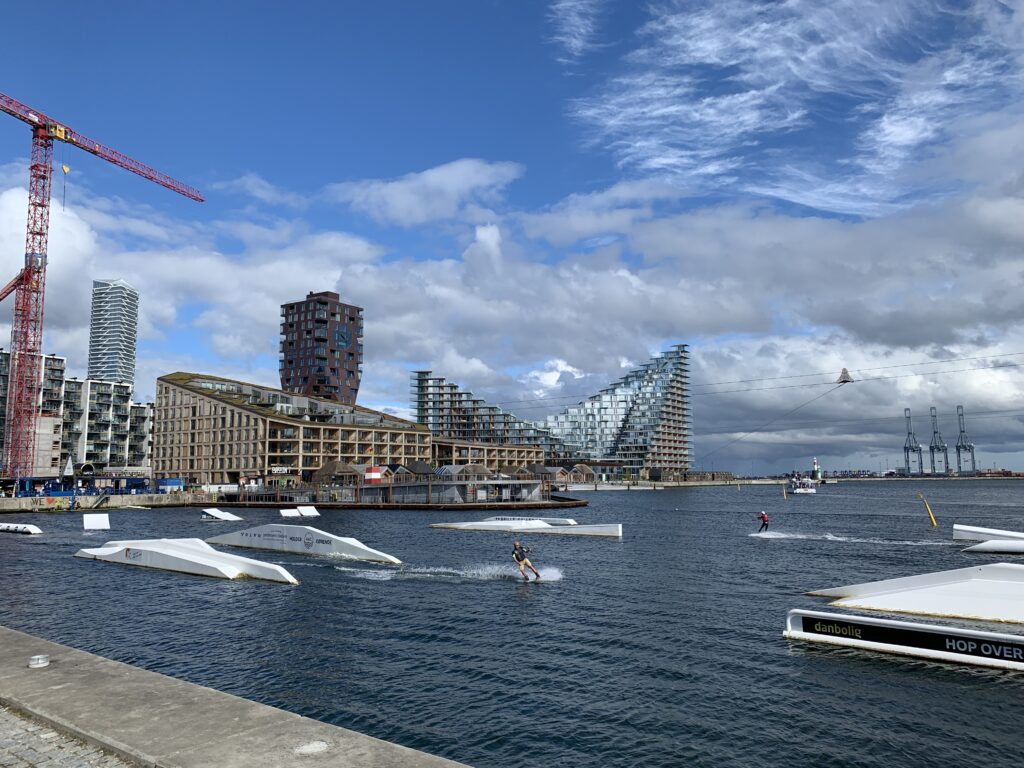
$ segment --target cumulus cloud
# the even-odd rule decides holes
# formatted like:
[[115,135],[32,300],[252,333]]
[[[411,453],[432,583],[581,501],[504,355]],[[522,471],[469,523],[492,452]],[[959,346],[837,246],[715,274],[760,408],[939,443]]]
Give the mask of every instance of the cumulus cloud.
[[[484,224],[467,224],[449,258],[421,262],[349,232],[319,231],[305,222],[215,221],[201,227],[153,218],[157,231],[119,224],[119,214],[101,200],[99,217],[86,203],[53,213],[47,306],[46,351],[67,355],[72,372],[84,374],[91,278],[122,276],[142,293],[139,395],[151,394],[157,374],[185,367],[274,385],[280,304],[313,290],[334,289],[366,310],[363,403],[408,412],[408,371],[426,367],[525,418],[536,419],[596,392],[631,366],[679,341],[692,343],[696,455],[725,468],[753,460],[761,471],[790,469],[805,454],[865,463],[901,457],[903,406],[923,416],[931,404],[939,408],[947,432],[957,403],[978,415],[971,433],[985,452],[1024,450],[1024,429],[1012,414],[999,420],[983,414],[1013,409],[1024,393],[1017,363],[1023,361],[1024,315],[1016,299],[1024,288],[1020,191],[1004,180],[1015,160],[992,164],[996,179],[969,195],[867,221],[796,216],[765,204],[738,203],[663,209],[680,201],[657,186],[619,185],[588,195],[575,195],[536,214],[513,212]],[[588,209],[614,221],[621,210],[631,211],[617,231],[622,247],[543,260],[520,231],[549,242],[607,231],[573,224]],[[15,188],[0,192],[0,267],[12,275],[21,267],[26,192]],[[844,366],[859,380],[777,424],[770,421],[828,387]],[[943,373],[948,366],[885,367],[967,356],[985,358],[951,367],[979,369]],[[988,156],[991,141],[949,148],[950,157]],[[217,238],[251,230],[238,252],[217,249]],[[149,211],[125,211],[125,219],[148,221]],[[821,371],[820,379],[784,379],[811,371]],[[195,243],[180,240],[190,228],[198,233]]]
[[520,381],[528,387],[533,395],[537,397],[548,397],[555,391],[562,389],[564,385],[584,377],[584,372],[560,359],[547,360],[541,369],[531,370],[521,377]]
[[474,205],[486,205],[499,201],[504,188],[523,174],[523,166],[512,162],[490,162],[478,159],[465,158],[390,180],[364,180],[331,184],[326,189],[327,198],[350,205],[353,209],[378,221],[407,227],[431,222],[458,218]]
[[[365,214],[403,228],[426,223],[431,237],[448,237],[448,250],[429,262],[409,255],[410,232],[381,229],[379,241],[314,223],[305,208],[286,221],[246,212],[203,223],[178,221],[143,207],[80,192],[66,210],[52,210],[45,351],[67,355],[72,372],[84,374],[91,278],[121,276],[141,292],[139,393],[151,395],[156,375],[179,367],[275,384],[280,303],[330,288],[365,309],[365,373],[360,398],[366,405],[408,412],[408,371],[426,367],[525,418],[537,419],[592,394],[636,364],[679,341],[692,344],[696,456],[707,466],[778,471],[806,465],[810,456],[867,466],[903,455],[902,407],[912,407],[921,437],[928,407],[937,406],[947,442],[956,405],[965,404],[981,454],[1024,452],[1021,364],[1024,360],[1024,276],[1020,255],[1024,249],[1024,130],[1003,112],[965,116],[958,141],[947,140],[918,168],[922,185],[958,187],[953,194],[859,218],[797,215],[788,207],[749,199],[715,203],[690,196],[692,189],[656,180],[624,180],[541,207],[516,211],[502,200],[503,189],[524,171],[517,165],[466,160],[396,179],[353,182],[337,194]],[[12,276],[22,267],[26,193],[14,172],[0,192],[0,269]],[[829,389],[843,366],[858,380],[794,412],[796,407]],[[731,61],[725,50],[706,49],[701,56]],[[954,364],[935,362],[966,357],[981,359]]]
[[544,211],[522,213],[518,219],[527,237],[544,239],[556,246],[566,246],[583,240],[599,238],[599,245],[614,242],[615,236],[628,232],[635,222],[651,219],[657,202],[679,200],[684,194],[678,187],[655,181],[622,181],[598,192],[573,194]]

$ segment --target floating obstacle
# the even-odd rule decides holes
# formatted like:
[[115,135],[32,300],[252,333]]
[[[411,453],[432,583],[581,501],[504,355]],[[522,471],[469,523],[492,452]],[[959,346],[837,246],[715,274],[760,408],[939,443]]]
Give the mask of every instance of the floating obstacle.
[[301,514],[298,509],[280,509],[280,516],[287,518],[294,518],[301,517]]
[[38,535],[43,533],[41,529],[34,525],[28,524],[4,523],[0,523],[0,533],[24,534],[31,535]]
[[98,548],[87,548],[79,550],[74,556],[108,562],[227,579],[252,578],[298,585],[297,580],[281,566],[217,551],[199,539],[149,539],[143,540],[111,541]]
[[313,506],[298,506],[297,509],[300,515],[304,517],[319,517],[320,515],[317,509]]
[[360,560],[396,564],[402,563],[398,558],[366,546],[356,539],[348,537],[342,537],[308,526],[277,524],[269,524],[222,535],[207,539],[207,543],[302,554],[331,555]]
[[963,552],[996,554],[1024,554],[1024,540],[989,540],[964,548]]
[[205,508],[201,520],[210,522],[223,521],[242,521],[242,518],[230,512],[222,511],[216,508]]
[[92,513],[90,514],[83,514],[83,530],[110,530],[109,515],[106,513]]
[[932,624],[925,624],[889,619],[794,609],[789,611],[783,636],[788,639],[864,649],[872,651],[918,657],[933,660],[1024,671],[1024,636]]
[[1024,532],[1019,532],[973,526],[954,524],[953,529],[953,539],[958,540],[990,541],[994,540],[1024,540]]
[[986,621],[1024,623],[1024,564],[997,563],[813,591],[807,594],[837,598],[831,605],[838,607]]
[[560,518],[539,518],[504,516],[498,516],[479,521],[459,522],[430,524],[430,528],[476,531],[514,532],[521,533],[587,536],[622,538],[622,524],[607,524],[579,525],[574,519]]

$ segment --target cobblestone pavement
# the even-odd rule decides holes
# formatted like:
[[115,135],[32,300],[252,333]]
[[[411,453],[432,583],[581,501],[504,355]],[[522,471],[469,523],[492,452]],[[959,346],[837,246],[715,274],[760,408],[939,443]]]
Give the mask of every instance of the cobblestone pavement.
[[20,716],[4,707],[0,707],[0,768],[133,768],[132,764],[99,749],[62,734],[46,726]]

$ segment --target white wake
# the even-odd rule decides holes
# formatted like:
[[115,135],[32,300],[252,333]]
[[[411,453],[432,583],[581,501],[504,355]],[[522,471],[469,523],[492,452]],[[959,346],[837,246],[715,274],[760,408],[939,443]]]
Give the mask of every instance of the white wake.
[[[455,582],[474,581],[523,581],[517,567],[503,565],[483,564],[458,568],[414,566],[401,566],[385,569],[374,569],[343,566],[333,566],[336,570],[354,578],[383,581],[410,579],[435,579]],[[541,581],[557,582],[563,580],[563,572],[558,567],[540,567]],[[534,576],[530,572],[530,580],[534,581]]]
[[769,531],[762,533],[752,533],[747,535],[755,538],[770,539],[812,540],[851,543],[916,546],[957,546],[959,542],[948,540],[941,541],[919,540],[898,540],[875,538],[864,538],[845,536],[839,536],[829,533],[817,534],[792,533]]

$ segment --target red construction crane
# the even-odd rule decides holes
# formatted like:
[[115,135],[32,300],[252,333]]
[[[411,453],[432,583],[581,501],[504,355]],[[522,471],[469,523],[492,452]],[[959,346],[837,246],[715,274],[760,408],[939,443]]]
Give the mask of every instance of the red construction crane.
[[0,110],[29,124],[32,129],[32,144],[29,176],[28,217],[24,268],[0,292],[0,301],[16,290],[13,319],[2,475],[8,477],[19,478],[31,475],[34,469],[36,425],[40,405],[43,314],[52,169],[53,140],[63,141],[198,202],[204,201],[199,191],[82,135],[44,114],[0,93]]

